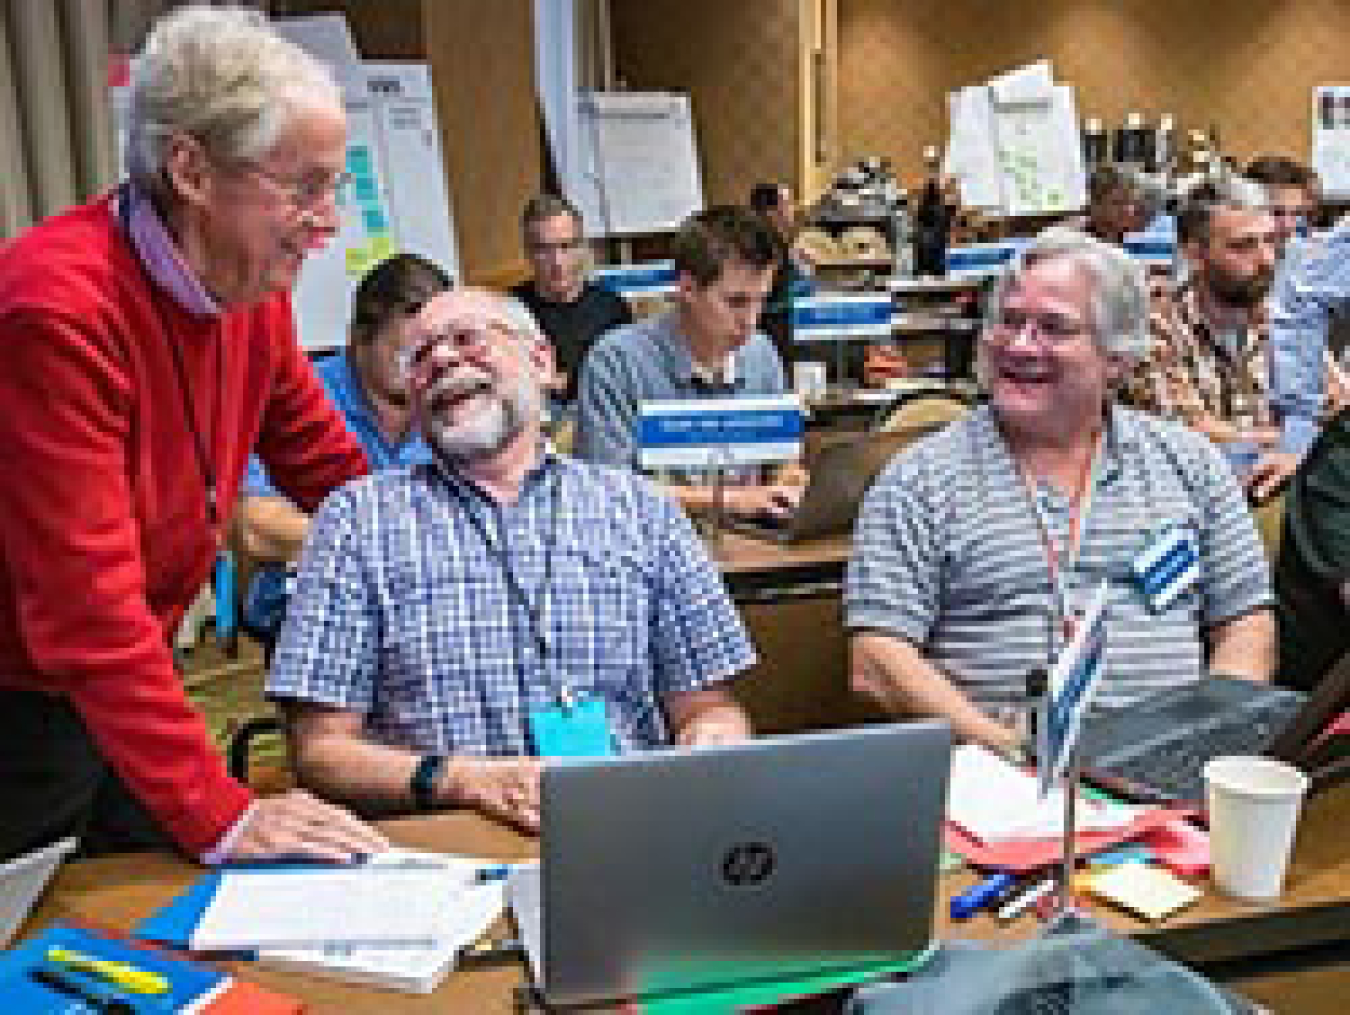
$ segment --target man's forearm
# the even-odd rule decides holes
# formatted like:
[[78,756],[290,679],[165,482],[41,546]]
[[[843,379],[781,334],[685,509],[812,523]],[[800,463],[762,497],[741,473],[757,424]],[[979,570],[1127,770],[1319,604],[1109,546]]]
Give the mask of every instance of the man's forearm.
[[754,734],[746,712],[725,688],[709,688],[667,700],[667,709],[670,716],[674,742],[688,746],[710,743],[728,743],[747,739]]
[[291,759],[301,785],[319,796],[369,812],[405,809],[411,805],[410,781],[421,756],[405,749],[378,744],[343,734],[305,734],[292,727],[290,734]]
[[278,562],[291,560],[298,556],[307,534],[309,517],[284,498],[268,496],[245,496],[240,499],[238,513],[240,534],[245,551],[258,561]]
[[1256,681],[1267,682],[1272,678],[1276,660],[1276,630],[1273,612],[1269,609],[1260,609],[1215,626],[1208,631],[1210,647],[1209,670],[1215,673],[1242,677]]
[[880,634],[857,634],[852,640],[851,683],[854,691],[876,703],[890,715],[934,717],[949,720],[956,737],[1001,750],[1017,746],[1018,732],[990,718],[909,642],[900,637]]

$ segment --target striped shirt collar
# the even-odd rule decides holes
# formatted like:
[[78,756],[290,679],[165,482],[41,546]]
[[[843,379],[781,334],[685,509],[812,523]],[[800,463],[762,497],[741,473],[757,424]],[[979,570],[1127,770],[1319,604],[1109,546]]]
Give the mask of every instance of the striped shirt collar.
[[[198,316],[218,316],[224,309],[188,265],[162,218],[147,195],[129,180],[119,191],[116,200],[128,202],[126,216],[131,244],[153,282],[165,291],[184,310]],[[115,214],[122,214],[119,207],[114,209]]]
[[[1095,471],[1095,485],[1112,482],[1120,477],[1125,456],[1136,452],[1141,445],[1136,423],[1126,413],[1118,412],[1114,402],[1108,402],[1105,412],[1104,438]],[[1006,459],[1006,465],[1014,475],[1021,475],[1014,454],[999,424],[997,411],[991,403],[985,403],[970,414],[970,420],[982,445],[994,449]]]

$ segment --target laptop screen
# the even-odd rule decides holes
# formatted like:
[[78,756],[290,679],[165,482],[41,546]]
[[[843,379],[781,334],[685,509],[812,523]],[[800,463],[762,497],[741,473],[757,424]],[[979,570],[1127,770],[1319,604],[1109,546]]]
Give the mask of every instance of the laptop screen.
[[46,886],[65,857],[75,850],[78,841],[68,838],[0,865],[0,947],[7,947],[27,917]]

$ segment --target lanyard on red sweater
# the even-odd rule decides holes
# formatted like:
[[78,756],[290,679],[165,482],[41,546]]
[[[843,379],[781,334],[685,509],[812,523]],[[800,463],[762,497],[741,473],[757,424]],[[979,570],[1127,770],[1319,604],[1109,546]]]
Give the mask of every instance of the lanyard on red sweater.
[[215,389],[211,407],[209,434],[203,434],[194,411],[191,390],[181,350],[173,339],[166,315],[160,302],[162,298],[157,284],[141,258],[130,226],[131,200],[130,188],[123,185],[117,197],[118,216],[127,240],[150,285],[150,292],[173,363],[186,425],[191,437],[194,454],[204,486],[205,496],[205,513],[214,537],[218,535],[219,517],[216,474],[209,450],[208,437],[211,445],[216,441],[223,393],[223,340],[218,336],[216,344]]

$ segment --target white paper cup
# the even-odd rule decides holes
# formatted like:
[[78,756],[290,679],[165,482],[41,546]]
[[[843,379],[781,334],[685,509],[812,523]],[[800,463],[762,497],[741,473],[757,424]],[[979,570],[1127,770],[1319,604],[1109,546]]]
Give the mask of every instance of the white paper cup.
[[799,361],[793,364],[793,379],[795,392],[805,400],[817,400],[824,397],[827,391],[827,372],[825,363],[816,361]]
[[1209,815],[1212,877],[1217,887],[1225,893],[1243,899],[1260,901],[1276,899],[1282,890],[1302,801],[1310,783],[1306,775],[1286,763],[1262,757],[1231,756],[1212,759],[1204,767]]

